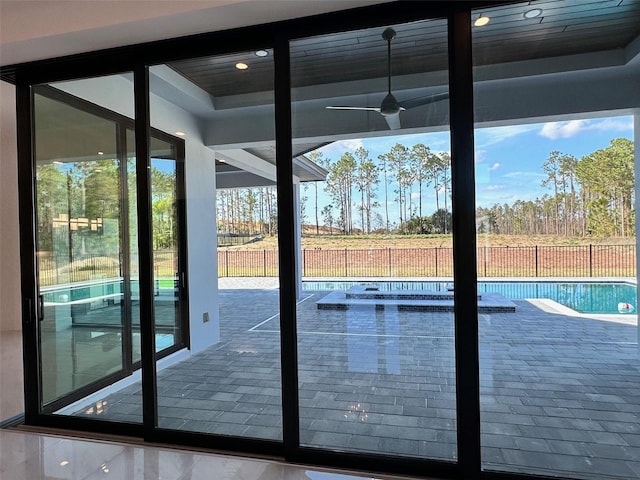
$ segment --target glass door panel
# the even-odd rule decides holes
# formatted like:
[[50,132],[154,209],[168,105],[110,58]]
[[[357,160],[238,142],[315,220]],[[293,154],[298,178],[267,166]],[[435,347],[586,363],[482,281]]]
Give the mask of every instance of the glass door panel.
[[[116,411],[126,412],[121,420],[140,421],[141,405],[119,404],[118,397],[107,400],[101,389],[108,386],[124,388],[134,380],[131,376],[131,325],[133,314],[128,258],[137,245],[131,244],[125,228],[129,215],[126,202],[126,142],[124,123],[134,124],[122,114],[131,114],[133,103],[131,76],[122,75],[34,87],[37,245],[38,284],[41,306],[40,330],[42,407],[44,412],[108,417]],[[104,94],[106,90],[120,92],[119,100],[113,103]]]
[[[622,17],[638,24],[637,6],[616,4],[592,17],[567,2],[556,2],[553,9],[542,1],[473,11],[473,18],[485,17],[490,23],[473,27],[478,269],[480,291],[493,292],[513,304],[513,311],[479,316],[480,360],[481,449],[483,470],[587,479],[640,479],[640,393],[638,347],[636,245],[634,210],[638,149],[633,140],[639,125],[631,113],[632,102],[624,94],[619,102],[611,92],[637,91],[637,76],[626,70],[631,64],[603,68],[595,57],[628,48],[638,34],[618,35]],[[566,19],[577,16],[583,18],[582,29],[565,28]],[[584,42],[579,31],[599,31],[593,42]],[[584,59],[584,75],[571,70],[577,57]],[[558,67],[548,76],[551,62]]]
[[438,19],[291,41],[294,183],[299,186],[300,277],[297,315],[301,444],[326,449],[452,460],[457,458],[451,217],[448,104],[447,21]]
[[[185,194],[179,191],[172,201],[166,185],[171,183],[172,176],[180,177],[182,165],[168,138],[161,137],[162,142],[152,142],[153,235],[156,296],[156,342],[171,341],[173,284],[189,283],[189,324],[189,353],[179,352],[157,363],[158,427],[202,433],[272,440],[282,440],[282,412],[280,368],[278,259],[273,89],[273,52],[268,49],[211,57],[191,59],[150,68],[151,127],[184,140]],[[186,230],[176,237],[171,212],[171,201],[186,202]],[[188,270],[174,254],[188,245]]]
[[184,198],[179,196],[178,186],[182,181],[183,154],[178,155],[178,144],[180,144],[180,152],[184,151],[183,140],[178,139],[160,140],[154,133],[151,142],[151,184],[153,239],[154,310],[155,318],[155,336],[156,352],[172,350],[182,345],[186,327],[182,328],[181,301],[184,289],[185,269],[181,264],[179,252],[182,244],[179,240],[183,213]]

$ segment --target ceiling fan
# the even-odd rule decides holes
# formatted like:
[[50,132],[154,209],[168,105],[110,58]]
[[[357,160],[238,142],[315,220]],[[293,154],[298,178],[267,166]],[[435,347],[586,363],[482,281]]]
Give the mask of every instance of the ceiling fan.
[[380,107],[335,106],[327,106],[326,109],[341,110],[354,110],[375,111],[381,114],[387,123],[390,129],[394,130],[401,128],[399,115],[401,111],[420,106],[425,105],[447,99],[449,96],[448,92],[444,92],[427,96],[407,100],[399,103],[391,91],[391,41],[396,35],[394,28],[388,27],[382,32],[382,38],[388,42],[387,68],[388,91],[381,104]]

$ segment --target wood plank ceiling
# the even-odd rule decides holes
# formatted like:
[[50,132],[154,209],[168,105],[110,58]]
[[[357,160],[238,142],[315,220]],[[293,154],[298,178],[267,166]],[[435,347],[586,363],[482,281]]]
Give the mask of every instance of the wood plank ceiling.
[[[477,66],[486,65],[489,60],[494,64],[624,48],[640,34],[640,0],[549,0],[545,1],[528,1],[474,11],[474,18],[485,15],[491,19],[487,26],[474,28],[474,61]],[[385,78],[387,73],[387,45],[380,35],[385,28],[369,29],[297,40],[291,44],[292,82],[294,88],[365,80],[375,78]],[[170,66],[216,98],[273,90],[273,59],[271,50],[264,48],[268,56],[260,57],[253,52],[242,52],[229,55],[173,62]],[[446,70],[447,52],[446,22],[443,18],[393,26],[397,33],[392,43],[392,75],[397,76],[435,72]],[[526,19],[525,13],[540,8],[540,15]],[[235,68],[237,62],[245,62],[250,68],[241,71]]]

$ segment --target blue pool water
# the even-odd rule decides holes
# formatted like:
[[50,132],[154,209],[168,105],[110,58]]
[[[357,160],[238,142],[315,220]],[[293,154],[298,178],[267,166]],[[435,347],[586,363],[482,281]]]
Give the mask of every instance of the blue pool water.
[[[494,281],[490,282],[478,282],[478,292],[496,292],[512,300],[531,298],[539,299],[543,298],[550,299],[581,313],[619,314],[618,303],[628,303],[634,307],[633,314],[637,311],[636,285],[630,283],[618,282],[510,282]],[[349,281],[322,281],[318,282],[304,282],[304,289],[309,291],[336,290],[346,290],[355,285],[359,285],[364,283],[376,285],[381,290],[419,290],[446,291],[452,287],[452,283],[448,282],[394,281],[373,281],[369,282]]]

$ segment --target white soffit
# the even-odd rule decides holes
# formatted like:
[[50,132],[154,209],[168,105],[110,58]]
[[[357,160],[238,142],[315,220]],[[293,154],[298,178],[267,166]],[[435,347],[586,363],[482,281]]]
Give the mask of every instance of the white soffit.
[[188,35],[272,22],[387,2],[392,0],[216,0],[194,1],[146,0],[65,0],[0,0],[0,65],[8,65],[79,53]]

